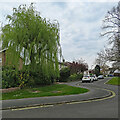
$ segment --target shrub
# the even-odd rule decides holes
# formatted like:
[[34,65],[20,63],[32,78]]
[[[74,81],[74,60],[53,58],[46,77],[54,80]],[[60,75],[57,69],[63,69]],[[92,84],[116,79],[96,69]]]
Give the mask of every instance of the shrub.
[[60,71],[60,76],[59,81],[62,82],[66,82],[67,81],[69,76],[70,76],[70,69],[66,67],[67,68],[62,68]]
[[78,80],[82,80],[83,76],[82,72],[81,74],[77,74],[77,78]]
[[75,81],[77,78],[77,74],[73,74],[71,75],[70,75],[69,79],[68,77],[69,81]]
[[13,67],[3,67],[2,70],[2,88],[7,88],[14,87],[18,87],[19,85],[18,75],[16,69]]
[[32,87],[38,85],[48,85],[53,83],[55,78],[53,77],[48,77],[42,72],[40,70],[35,72],[34,71],[30,71],[26,69],[24,70],[18,71],[13,67],[3,67],[2,74],[2,88],[6,88],[17,87],[19,86],[20,88],[27,87]]
[[83,76],[83,74],[73,74],[71,75],[70,75],[69,79],[68,77],[69,81],[81,80]]
[[20,86],[21,88],[26,87],[31,87],[41,85],[48,85],[53,83],[54,81],[54,80],[51,76],[51,78],[48,77],[40,71],[39,72],[31,71],[21,71],[19,75]]
[[24,70],[20,71],[19,70],[18,75],[19,87],[22,88],[27,86],[31,87],[35,85],[35,83],[31,76],[29,71],[26,70],[22,71]]
[[31,80],[31,78],[28,71],[18,71],[13,67],[12,67],[8,66],[10,67],[6,66],[4,68],[3,66],[2,73],[2,88],[5,88],[18,87],[22,88],[26,86],[30,86],[33,85],[34,82],[32,78]]
[[34,78],[34,84],[37,85],[48,85],[53,83],[55,78],[53,77],[48,77],[41,71],[33,72],[35,71],[30,71],[30,75],[33,80]]

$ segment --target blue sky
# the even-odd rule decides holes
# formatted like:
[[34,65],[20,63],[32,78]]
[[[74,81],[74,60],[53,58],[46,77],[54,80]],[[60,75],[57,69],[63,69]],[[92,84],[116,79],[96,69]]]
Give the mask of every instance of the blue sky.
[[[104,46],[107,46],[107,38],[102,38],[101,39],[100,34],[102,31],[101,27],[102,25],[102,21],[104,18],[108,10],[110,10],[112,7],[117,5],[117,2],[77,2],[38,2],[34,0],[36,10],[40,12],[42,17],[48,18],[52,21],[56,18],[60,24],[60,41],[62,48],[62,52],[64,57],[66,61],[71,61],[82,58],[87,62],[90,68],[91,68],[92,64],[93,64],[98,52],[104,48]],[[5,18],[6,15],[12,13],[12,9],[13,7],[17,7],[21,4],[25,4],[29,5],[31,3],[24,0],[19,1],[21,2],[0,2],[0,8],[2,9],[0,13],[0,22],[1,20],[4,24],[6,23]]]

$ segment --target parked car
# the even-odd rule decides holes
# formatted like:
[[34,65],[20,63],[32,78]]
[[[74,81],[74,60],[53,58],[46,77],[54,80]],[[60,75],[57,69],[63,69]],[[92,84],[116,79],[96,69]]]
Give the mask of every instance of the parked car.
[[114,77],[114,75],[113,74],[109,74],[108,77]]
[[89,75],[85,75],[84,77],[83,75],[82,82],[93,82],[93,78]]
[[103,75],[99,75],[98,78],[99,79],[104,79],[104,76]]
[[91,78],[94,82],[95,79],[94,75],[90,75]]
[[93,75],[93,80],[95,81],[99,80],[98,79],[96,75]]

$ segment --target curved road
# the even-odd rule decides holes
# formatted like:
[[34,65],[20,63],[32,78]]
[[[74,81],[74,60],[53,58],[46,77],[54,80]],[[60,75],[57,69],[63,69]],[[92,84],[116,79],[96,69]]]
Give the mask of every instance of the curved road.
[[67,84],[74,86],[76,86],[76,83],[78,87],[85,87],[91,89],[89,90],[105,89],[115,92],[115,96],[111,97],[112,98],[104,99],[104,98],[100,100],[93,101],[81,102],[75,102],[68,104],[62,104],[54,105],[38,108],[32,108],[31,106],[31,109],[15,110],[14,111],[10,110],[3,110],[2,113],[2,118],[118,118],[118,86],[103,84],[110,78],[105,78],[107,79],[95,81],[92,83],[81,83],[81,81],[77,82],[73,82],[67,83]]

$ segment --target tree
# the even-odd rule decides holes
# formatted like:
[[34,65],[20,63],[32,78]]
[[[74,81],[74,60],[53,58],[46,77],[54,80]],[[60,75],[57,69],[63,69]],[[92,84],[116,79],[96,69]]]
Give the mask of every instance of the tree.
[[107,36],[109,41],[109,45],[110,44],[113,46],[110,48],[106,48],[104,54],[104,55],[106,58],[107,59],[110,61],[114,61],[114,66],[115,64],[116,68],[120,68],[120,2],[117,3],[119,4],[115,7],[114,7],[109,11],[108,12],[103,22],[103,28],[102,26],[103,31],[102,36]]
[[102,50],[99,54],[98,52],[98,56],[96,60],[95,59],[95,64],[99,65],[101,69],[101,71],[104,75],[107,74],[108,69],[109,71],[109,66],[107,64],[107,60],[105,59],[106,57],[104,59],[104,54]]
[[31,70],[37,72],[41,71],[44,75],[50,78],[51,77],[55,77],[59,76],[58,57],[62,55],[61,51],[60,40],[60,35],[59,24],[56,20],[52,23],[51,24],[50,20],[46,20],[46,18],[42,18],[40,15],[40,13],[36,11],[32,3],[31,4],[27,9],[27,6],[25,5],[20,5],[17,10],[17,8],[13,8],[13,14],[11,15],[7,15],[7,19],[9,20],[9,23],[2,27],[2,42],[3,48],[8,48],[7,53],[7,61],[11,61],[11,63],[17,67],[19,62],[18,63],[20,55],[21,56],[23,60],[24,65],[23,69],[26,69],[26,63],[29,67],[29,71]]
[[74,60],[71,64],[70,62],[69,65],[68,65],[70,69],[70,73],[72,74],[77,73],[75,74],[80,73],[82,72],[82,73],[87,70],[88,70],[88,66],[87,62],[86,64],[84,60],[80,59],[75,61]]
[[95,60],[95,64],[98,64],[100,66],[104,66],[106,64],[107,60],[106,61],[107,56],[106,58],[104,51],[99,51],[101,52],[97,53],[97,58]]
[[95,67],[95,71],[94,69],[96,76],[98,76],[100,75],[100,67],[101,66],[97,65]]
[[60,76],[59,80],[60,82],[64,82],[67,81],[67,80],[70,75],[70,69],[67,67],[63,68],[60,70]]

